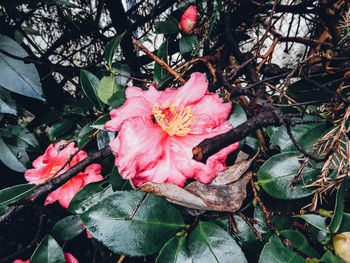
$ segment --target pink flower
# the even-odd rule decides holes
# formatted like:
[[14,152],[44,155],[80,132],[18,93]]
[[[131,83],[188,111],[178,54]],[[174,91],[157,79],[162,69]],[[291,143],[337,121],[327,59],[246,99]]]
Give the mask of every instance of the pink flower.
[[192,160],[192,148],[204,140],[226,132],[233,127],[226,120],[231,112],[232,102],[224,103],[218,95],[207,92],[208,82],[203,73],[194,73],[185,85],[177,89],[167,89],[163,91],[158,91],[151,85],[146,92],[137,87],[127,87],[126,92],[126,101],[124,105],[110,112],[111,120],[104,125],[107,130],[118,131],[118,135],[110,144],[113,153],[116,157],[115,164],[124,179],[132,179],[133,183],[138,186],[145,182],[164,183],[174,183],[179,186],[183,186],[187,178],[193,178],[203,183],[210,183],[218,173],[226,168],[225,161],[228,154],[238,148],[239,143],[234,143],[208,158],[206,164]]
[[190,6],[183,14],[180,21],[180,29],[187,34],[190,34],[195,26],[197,15],[197,11],[195,7],[196,6]]
[[[67,161],[75,152],[79,150],[77,147],[74,147],[74,143],[69,143],[64,149],[65,142],[58,142],[55,146],[52,144],[46,149],[45,153],[37,158],[33,163],[34,169],[28,169],[25,174],[25,178],[29,183],[38,184],[42,183],[54,176],[57,176],[63,173],[88,156],[85,151],[80,151],[73,157],[69,164],[56,175],[55,174]],[[65,184],[48,195],[45,201],[45,205],[52,203],[58,200],[61,205],[66,208],[68,207],[70,202],[79,189],[89,183],[98,181],[103,179],[100,173],[102,167],[98,164],[92,164],[86,168],[84,172],[79,173]]]
[[[68,253],[64,253],[64,258],[65,256],[66,263],[79,263],[78,261],[72,254]],[[12,262],[15,263],[30,263],[30,260],[29,259],[25,261],[18,259]]]

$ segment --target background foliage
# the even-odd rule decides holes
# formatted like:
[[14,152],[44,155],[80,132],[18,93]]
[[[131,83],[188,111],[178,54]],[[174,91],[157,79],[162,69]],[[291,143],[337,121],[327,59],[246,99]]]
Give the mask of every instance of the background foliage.
[[[27,184],[22,175],[50,143],[72,139],[90,155],[106,147],[116,134],[104,130],[103,125],[109,118],[109,110],[125,103],[125,87],[133,85],[145,88],[155,80],[159,90],[180,85],[171,74],[134,46],[132,40],[137,39],[185,79],[197,71],[206,73],[210,83],[209,90],[235,102],[229,121],[236,127],[236,136],[227,136],[224,140],[233,142],[241,138],[239,160],[253,156],[260,147],[260,153],[249,168],[253,173],[253,183],[247,185],[247,196],[240,210],[234,213],[195,210],[172,204],[158,196],[132,190],[129,182],[121,179],[110,155],[102,160],[104,180],[84,187],[74,198],[67,210],[56,204],[43,207],[43,197],[23,206],[20,212],[0,219],[0,262],[12,262],[15,258],[29,259],[33,262],[64,262],[63,251],[72,253],[80,262],[197,262],[296,262],[343,262],[334,252],[331,239],[336,233],[350,232],[349,189],[349,105],[348,92],[350,72],[350,30],[349,3],[345,1],[286,1],[190,1],[160,0],[156,1],[68,0],[0,0],[0,215],[24,204],[19,201],[39,187]],[[178,24],[182,14],[190,4],[197,6],[198,16],[195,31],[188,35],[181,32]],[[236,152],[228,160],[229,165],[238,160]],[[206,145],[211,149],[217,147],[213,140]],[[94,238],[87,239],[85,227]],[[136,215],[131,216],[140,203]]]

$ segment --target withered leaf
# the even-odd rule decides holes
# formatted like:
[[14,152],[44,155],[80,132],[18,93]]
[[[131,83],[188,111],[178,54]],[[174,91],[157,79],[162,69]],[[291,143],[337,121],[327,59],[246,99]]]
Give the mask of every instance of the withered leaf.
[[219,173],[215,179],[209,184],[211,185],[225,185],[231,183],[235,181],[239,178],[246,172],[257,155],[255,155],[255,156],[248,160],[241,161],[229,167],[224,171]]
[[241,207],[242,203],[246,196],[246,186],[252,176],[252,172],[246,172],[243,176],[234,182],[229,184],[223,185],[203,184],[196,181],[191,183],[184,188],[180,188],[174,184],[157,184],[148,182],[140,186],[139,190],[156,194],[165,198],[169,201],[176,204],[193,209],[217,211],[235,212]]

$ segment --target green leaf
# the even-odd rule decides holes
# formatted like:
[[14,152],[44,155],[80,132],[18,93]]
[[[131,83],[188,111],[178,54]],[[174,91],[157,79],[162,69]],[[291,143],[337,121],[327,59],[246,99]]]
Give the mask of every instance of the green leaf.
[[336,233],[338,230],[341,224],[344,212],[344,186],[345,185],[341,184],[337,192],[336,197],[336,202],[334,211],[333,216],[329,225],[329,229],[331,233]]
[[123,105],[126,100],[125,93],[125,89],[119,89],[121,90],[117,90],[108,100],[108,104],[113,108],[116,108],[122,105]]
[[314,191],[312,188],[308,188],[304,187],[316,180],[321,171],[306,167],[302,174],[302,180],[300,179],[295,183],[291,186],[289,185],[291,181],[296,175],[300,167],[300,163],[298,161],[297,152],[284,152],[276,155],[267,160],[262,167],[258,170],[258,182],[263,188],[267,193],[273,197],[280,199],[296,199],[304,197],[311,195]]
[[132,219],[128,219],[140,202],[145,193],[133,191],[129,192],[123,191],[112,193],[96,200],[97,202],[86,211],[79,215],[91,235],[115,253],[133,256],[142,256],[154,254],[174,235],[185,226],[181,214],[165,200],[155,195],[149,194],[143,202]]
[[305,263],[305,259],[299,255],[283,245],[279,238],[275,235],[273,235],[270,239],[269,241],[264,247],[260,255],[259,259],[259,263],[278,263],[282,262],[299,263]]
[[74,215],[72,215],[64,218],[58,221],[54,226],[51,231],[51,233],[54,238],[59,241],[67,241],[72,239],[79,235],[83,230],[82,227],[82,223],[79,217]]
[[110,67],[112,66],[113,58],[116,51],[118,47],[119,46],[122,39],[126,33],[126,31],[121,34],[122,35],[117,36],[110,41],[107,45],[105,49],[104,56],[107,63]]
[[[154,68],[154,72],[153,79],[158,85],[162,80],[167,74],[167,71],[157,63],[155,61]],[[157,57],[164,61],[166,64],[168,61],[168,40],[166,39],[160,46],[157,52]]]
[[[325,123],[315,123],[313,124],[307,124],[297,125],[291,128],[293,135],[301,147],[306,150],[310,150],[313,144],[327,132]],[[279,126],[273,134],[271,138],[271,143],[278,145],[283,152],[288,151],[295,151],[296,149],[287,132],[285,126]],[[304,119],[310,119],[309,117]]]
[[242,106],[238,103],[234,103],[232,109],[232,111],[227,121],[235,127],[236,127],[243,123],[247,120],[247,117],[245,112]]
[[3,138],[7,144],[17,147],[22,150],[31,151],[41,153],[41,149],[39,144],[34,135],[31,133],[25,128],[21,126],[16,125],[12,125],[6,127],[2,129],[2,134]]
[[14,203],[15,202],[19,200],[23,197],[32,192],[37,186],[38,185],[28,184],[22,184],[20,185],[16,185],[12,187],[7,188],[0,190],[0,214],[4,213],[6,211],[8,204]]
[[203,263],[210,263],[214,262],[227,263],[233,262],[233,258],[235,263],[248,262],[244,254],[239,246],[231,236],[223,229],[214,223],[201,221],[195,229],[190,234],[188,240],[188,247],[192,256],[192,259],[194,263],[198,262]]
[[199,42],[196,36],[192,35],[182,35],[181,39],[180,37],[179,48],[180,52],[182,56],[187,57],[185,56],[190,56],[192,57],[196,55],[198,53],[199,49]]
[[75,122],[71,119],[64,119],[57,122],[52,125],[49,132],[49,136],[50,140],[54,140],[54,139],[67,133],[75,126]]
[[80,81],[82,89],[87,98],[97,107],[98,107],[102,110],[103,109],[103,105],[99,98],[98,97],[97,92],[98,88],[99,80],[95,75],[90,72],[86,70],[81,70],[80,73]]
[[304,219],[304,220],[318,229],[322,231],[329,232],[329,230],[326,225],[326,217],[323,217],[319,215],[311,214],[307,214],[303,215],[296,215],[292,217],[295,217],[300,218]]
[[95,205],[99,200],[104,198],[105,196],[109,196],[113,191],[112,187],[109,183],[109,178],[106,178],[101,181],[92,183],[91,183],[85,186],[77,192],[71,201],[68,208],[69,211],[76,214],[80,214],[87,210],[91,207]]
[[114,132],[110,132],[102,130],[97,134],[96,138],[97,140],[97,145],[99,150],[103,148],[109,144],[114,138],[115,137],[115,133]]
[[331,251],[327,250],[324,254],[320,260],[321,262],[330,263],[345,263],[345,261],[341,259],[341,258],[334,255]]
[[24,36],[20,31],[16,30],[15,30],[14,34],[14,38],[17,43],[21,45],[23,42]]
[[338,230],[339,233],[346,232],[350,232],[350,214],[346,213],[344,213],[343,216],[341,224]]
[[0,85],[6,89],[19,94],[41,100],[44,100],[41,95],[43,94],[39,76],[37,70],[33,64],[25,64],[23,61],[11,58],[1,53],[1,49],[5,51],[19,57],[24,57],[28,55],[22,47],[15,41],[5,36],[0,35]]
[[[89,139],[89,137],[95,130],[91,128],[91,126],[93,122],[89,122],[81,129],[78,135],[80,138],[77,141],[77,147],[82,147]],[[86,134],[86,135],[82,137],[81,136],[84,134]],[[87,134],[85,133],[89,133]]]
[[40,32],[36,30],[32,27],[31,26],[27,26],[22,29],[24,30],[26,34],[31,35],[40,36]]
[[100,100],[106,104],[108,104],[108,101],[116,91],[120,89],[117,84],[114,77],[110,76],[108,77],[104,76],[100,81],[98,87],[98,96]]
[[4,142],[4,141],[1,136],[0,139],[0,150],[1,148],[0,155],[0,160],[9,168],[18,172],[25,172],[27,169],[27,167],[29,160],[28,156],[26,152],[14,146],[8,145]]
[[111,120],[109,113],[107,114],[106,114],[100,117],[95,121],[93,123],[91,126],[93,128],[99,129],[100,130],[104,130],[104,126],[107,121]]
[[56,241],[52,236],[48,235],[46,235],[40,243],[34,252],[30,260],[31,263],[66,263],[65,259],[64,254],[62,250]]
[[160,21],[156,22],[154,26],[156,35],[157,34],[177,34],[179,31],[179,26],[175,18],[172,18],[170,15],[166,21]]
[[316,257],[318,258],[320,256],[318,252],[313,248],[311,247],[306,238],[302,233],[292,230],[285,230],[280,233],[285,237],[290,240],[294,247],[295,247],[306,254],[311,257]]
[[186,246],[186,237],[184,236],[178,237],[178,236],[169,240],[164,246],[157,257],[155,262],[158,263],[170,263],[168,262],[177,263],[192,263],[192,260],[189,252]]
[[5,113],[10,114],[17,115],[16,104],[16,102],[12,99],[9,91],[0,87],[0,113]]
[[[114,71],[120,74],[127,75],[125,76],[129,76],[131,75],[131,71],[129,66],[127,64],[117,63],[115,64],[114,64],[112,68],[113,70]],[[116,75],[115,78],[116,81],[119,87],[125,88],[127,84],[128,78]]]

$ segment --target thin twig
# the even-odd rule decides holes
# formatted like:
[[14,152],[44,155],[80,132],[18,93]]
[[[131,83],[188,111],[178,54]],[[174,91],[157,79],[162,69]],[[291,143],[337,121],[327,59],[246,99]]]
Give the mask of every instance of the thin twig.
[[170,73],[175,77],[175,80],[178,80],[177,79],[184,84],[187,82],[177,73],[168,65],[162,60],[160,59],[156,56],[144,46],[138,41],[134,39],[132,43],[136,45],[151,58],[156,62]]
[[256,234],[260,241],[264,242],[264,238],[263,237],[257,230],[250,221],[244,214],[239,211],[237,214],[245,221],[254,232]]

